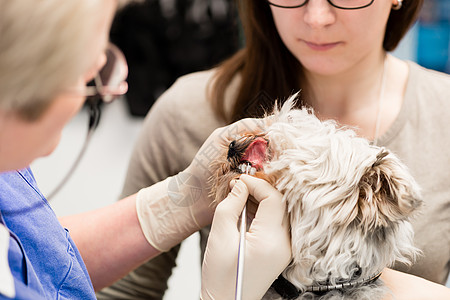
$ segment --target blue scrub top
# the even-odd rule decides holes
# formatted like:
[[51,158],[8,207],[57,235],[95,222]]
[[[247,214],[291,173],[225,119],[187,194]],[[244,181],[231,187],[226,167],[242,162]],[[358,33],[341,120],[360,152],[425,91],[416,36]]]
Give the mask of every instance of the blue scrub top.
[[[10,230],[10,239],[8,257],[9,264],[14,280],[16,292],[16,299],[96,299],[93,287],[81,256],[67,230],[61,226],[55,214],[37,187],[34,177],[30,169],[0,174],[0,221]],[[0,294],[0,299],[11,299],[4,296]]]

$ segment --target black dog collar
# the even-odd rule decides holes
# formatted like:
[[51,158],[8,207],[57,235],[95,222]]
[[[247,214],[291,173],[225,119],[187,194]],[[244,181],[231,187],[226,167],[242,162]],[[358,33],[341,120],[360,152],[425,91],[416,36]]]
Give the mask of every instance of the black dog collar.
[[369,277],[353,281],[351,280],[347,282],[334,285],[320,285],[309,286],[303,291],[298,290],[294,285],[281,275],[273,282],[272,287],[277,293],[285,299],[295,299],[305,292],[310,292],[321,295],[333,290],[341,290],[353,287],[371,284],[377,280],[381,275],[381,271]]

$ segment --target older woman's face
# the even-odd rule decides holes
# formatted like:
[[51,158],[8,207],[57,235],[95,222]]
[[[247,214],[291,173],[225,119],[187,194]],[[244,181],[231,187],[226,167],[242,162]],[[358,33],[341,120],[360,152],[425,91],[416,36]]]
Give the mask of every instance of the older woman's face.
[[[0,172],[23,168],[29,165],[34,159],[50,154],[56,147],[60,139],[62,130],[69,121],[80,109],[85,101],[85,97],[72,93],[64,93],[59,95],[54,99],[49,107],[39,119],[31,122],[24,120],[16,114],[0,111]],[[79,80],[73,83],[74,90],[83,90],[87,82],[91,80],[105,62],[106,58],[104,52],[106,48],[109,34],[110,26],[116,9],[117,1],[105,0],[103,8],[97,15],[99,19],[98,27],[96,29],[98,34],[92,41],[90,45],[86,45],[86,58],[91,66],[84,74],[80,74]]]
[[310,0],[304,7],[288,9],[271,6],[274,21],[280,36],[286,46],[290,51],[301,63],[307,71],[321,75],[335,75],[348,69],[365,59],[380,58],[386,23],[394,0],[376,0],[370,7],[354,10],[344,10],[333,7],[325,0]]

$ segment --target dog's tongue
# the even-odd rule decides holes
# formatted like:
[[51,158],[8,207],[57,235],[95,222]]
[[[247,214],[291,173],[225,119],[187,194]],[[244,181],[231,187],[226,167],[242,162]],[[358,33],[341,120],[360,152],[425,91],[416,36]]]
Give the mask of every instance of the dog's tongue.
[[263,164],[266,160],[267,141],[264,139],[260,137],[258,137],[248,146],[241,160],[251,162],[252,166],[258,169],[262,169],[263,168]]

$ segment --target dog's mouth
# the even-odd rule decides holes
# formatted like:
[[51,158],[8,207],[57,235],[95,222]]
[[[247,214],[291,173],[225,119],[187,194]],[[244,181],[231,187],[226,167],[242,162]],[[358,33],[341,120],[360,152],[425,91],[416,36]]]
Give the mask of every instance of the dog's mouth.
[[231,165],[231,170],[241,174],[246,173],[254,175],[258,172],[263,170],[264,164],[268,161],[269,155],[268,140],[260,136],[248,136],[234,141],[230,143],[227,158]]

